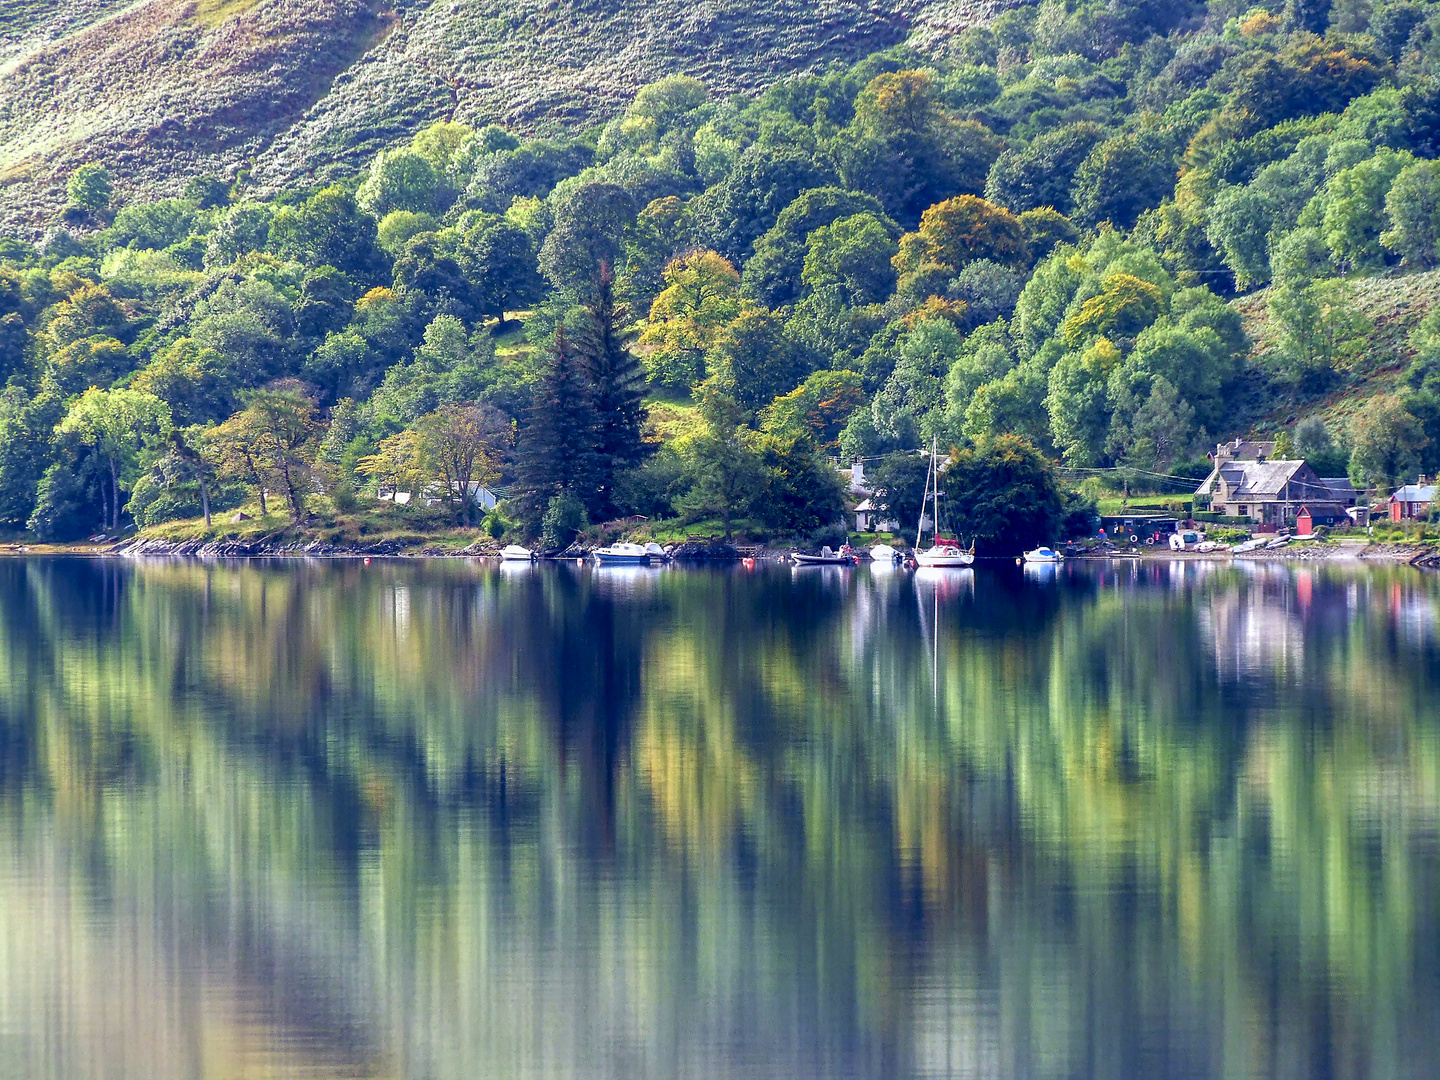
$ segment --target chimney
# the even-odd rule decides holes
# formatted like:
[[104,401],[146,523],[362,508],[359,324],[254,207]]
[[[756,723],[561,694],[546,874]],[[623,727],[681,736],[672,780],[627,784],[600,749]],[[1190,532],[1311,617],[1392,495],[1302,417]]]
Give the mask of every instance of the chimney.
[[854,462],[852,472],[852,482],[854,486],[858,487],[864,484],[864,478],[863,461],[859,460]]

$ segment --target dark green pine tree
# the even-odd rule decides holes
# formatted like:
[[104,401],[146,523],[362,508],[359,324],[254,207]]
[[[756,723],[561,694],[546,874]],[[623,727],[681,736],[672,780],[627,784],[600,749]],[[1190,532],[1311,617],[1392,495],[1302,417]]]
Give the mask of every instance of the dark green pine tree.
[[625,317],[614,299],[613,275],[608,266],[602,266],[598,287],[586,307],[588,323],[581,345],[587,363],[593,407],[597,424],[595,448],[600,468],[599,500],[593,511],[609,516],[615,512],[614,489],[617,474],[642,462],[653,449],[643,438],[641,429],[646,413],[643,403],[645,375],[642,365],[627,346],[622,326]]
[[599,430],[586,359],[567,337],[563,328],[558,328],[538,384],[526,424],[521,433],[518,470],[521,492],[518,502],[522,517],[532,526],[538,524],[552,498],[565,491],[575,496],[593,517],[602,509],[601,486],[604,469],[598,450]]

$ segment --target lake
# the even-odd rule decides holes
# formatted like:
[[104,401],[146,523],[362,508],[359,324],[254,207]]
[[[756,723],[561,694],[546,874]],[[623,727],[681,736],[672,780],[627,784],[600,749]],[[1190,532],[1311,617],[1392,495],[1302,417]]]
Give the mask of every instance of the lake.
[[938,571],[516,567],[465,561],[161,561],[0,559],[0,1074],[21,1080],[334,1078],[1431,1077],[1440,1069],[1440,578],[1403,567],[1166,562]]

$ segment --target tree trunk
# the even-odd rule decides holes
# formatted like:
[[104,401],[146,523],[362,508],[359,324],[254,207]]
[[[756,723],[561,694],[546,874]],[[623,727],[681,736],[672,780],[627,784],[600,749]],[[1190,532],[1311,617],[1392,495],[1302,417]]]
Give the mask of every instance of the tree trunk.
[[247,466],[255,480],[258,495],[262,518],[268,515],[264,486],[264,479],[255,465],[253,459],[248,450],[244,450]]
[[202,505],[202,509],[205,525],[207,529],[211,526],[211,514],[207,480],[202,473],[199,480]]
[[301,505],[291,477],[290,466],[288,459],[282,459],[283,463],[282,467],[287,496],[290,506],[294,522],[298,524],[303,520],[303,509]]
[[102,499],[102,527],[108,530],[110,517],[110,490],[108,485],[101,481],[100,488]]
[[119,524],[119,513],[118,500],[119,496],[118,481],[118,468],[115,460],[112,456],[109,460],[110,467],[112,496],[111,505],[111,516],[112,520],[110,526],[111,530],[118,530]]

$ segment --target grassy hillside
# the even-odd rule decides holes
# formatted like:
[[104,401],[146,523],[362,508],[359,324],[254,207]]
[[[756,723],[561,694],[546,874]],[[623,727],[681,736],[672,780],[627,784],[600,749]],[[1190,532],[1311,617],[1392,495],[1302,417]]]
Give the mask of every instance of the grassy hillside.
[[133,5],[50,3],[50,17],[38,19],[40,4],[31,4],[32,19],[15,19],[7,26],[10,54],[0,71],[0,227],[36,229],[63,206],[65,177],[86,160],[105,161],[123,188],[170,194],[197,173],[232,173],[246,164],[328,90],[332,81],[382,36],[386,23],[359,0],[309,0],[305,3],[168,0],[144,0]]
[[1264,375],[1275,359],[1278,332],[1268,312],[1270,288],[1234,300],[1253,345],[1246,390],[1235,396],[1235,427],[1237,431],[1276,432],[1305,416],[1320,415],[1333,430],[1344,431],[1350,417],[1371,397],[1396,390],[1401,377],[1416,355],[1409,336],[1424,316],[1440,304],[1440,269],[1414,274],[1356,279],[1353,283],[1358,307],[1375,325],[1356,361],[1339,373],[1338,383],[1322,395],[1307,394],[1301,389],[1279,394]]
[[721,0],[700,6],[675,0],[517,0],[402,0],[392,6],[373,0],[173,0],[12,0],[0,14],[0,229],[36,231],[63,207],[63,178],[84,160],[103,160],[115,174],[122,192],[175,195],[188,177],[207,172],[227,176],[246,168],[265,189],[352,173],[381,148],[438,119],[454,119],[476,125],[497,121],[522,131],[546,130],[609,117],[645,83],[678,71],[702,77],[715,93],[753,92],[778,79],[834,61],[855,59],[917,34],[930,41],[1011,5],[1005,0],[867,2],[863,0]]

